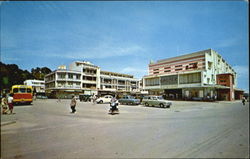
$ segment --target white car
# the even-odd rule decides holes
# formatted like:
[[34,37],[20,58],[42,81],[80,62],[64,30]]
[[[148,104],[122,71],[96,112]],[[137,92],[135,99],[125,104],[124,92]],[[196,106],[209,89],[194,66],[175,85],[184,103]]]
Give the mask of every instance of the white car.
[[110,102],[113,97],[114,96],[108,95],[104,95],[106,96],[101,97],[96,100],[96,102],[101,104],[104,103],[110,103]]

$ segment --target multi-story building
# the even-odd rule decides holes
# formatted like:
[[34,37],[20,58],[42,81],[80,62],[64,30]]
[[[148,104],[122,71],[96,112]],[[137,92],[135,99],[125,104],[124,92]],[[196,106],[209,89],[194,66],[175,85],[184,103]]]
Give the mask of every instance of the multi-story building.
[[176,57],[160,60],[155,63],[151,62],[149,65],[149,75],[143,77],[143,88],[149,91],[150,94],[157,94],[166,95],[167,98],[177,99],[190,98],[196,99],[200,99],[216,97],[217,99],[226,100],[234,100],[236,96],[236,98],[240,98],[241,90],[236,89],[237,80],[237,75],[233,68],[215,51],[211,49],[201,51]]
[[140,91],[139,88],[139,80],[132,77],[134,76],[130,75],[118,73],[106,71],[101,71],[100,74],[101,83],[100,84],[100,94],[106,94],[110,92],[125,93],[135,93]]
[[33,90],[38,94],[44,94],[45,92],[45,81],[32,79],[33,80],[29,79],[31,80],[26,80],[24,81],[24,85],[27,85],[32,86]]
[[99,95],[105,94],[124,93],[128,93],[136,92],[139,88],[139,80],[133,78],[133,76],[125,74],[103,71],[100,70],[100,67],[96,66],[89,62],[83,61],[77,61],[70,64],[68,71],[65,66],[61,67],[56,70],[45,76],[46,87],[46,91],[49,93],[54,94],[55,97],[61,94],[65,96],[72,94],[101,94]]

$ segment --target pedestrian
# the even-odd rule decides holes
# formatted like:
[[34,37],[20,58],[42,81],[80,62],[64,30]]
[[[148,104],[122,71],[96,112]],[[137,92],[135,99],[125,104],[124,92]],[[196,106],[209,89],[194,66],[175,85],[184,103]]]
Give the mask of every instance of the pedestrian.
[[1,100],[2,114],[7,114],[8,112],[8,105],[7,101],[6,94],[3,94],[3,96]]
[[244,105],[245,105],[246,100],[244,96],[242,99],[243,106]]
[[93,92],[92,99],[93,104],[97,103],[96,102],[97,97],[96,96]]
[[36,93],[34,93],[33,98],[34,102],[36,99]]
[[60,100],[61,96],[61,94],[59,92],[57,95],[57,100],[58,98],[57,102],[61,102],[61,98]]
[[9,94],[9,96],[7,100],[8,101],[8,105],[10,112],[10,114],[13,114],[13,107],[14,109],[13,102],[13,94],[11,94],[13,93]]
[[76,113],[76,108],[75,110],[76,104],[76,97],[74,95],[71,100],[71,103],[70,104],[72,112],[70,113]]
[[217,99],[217,95],[215,93],[214,98],[215,102]]

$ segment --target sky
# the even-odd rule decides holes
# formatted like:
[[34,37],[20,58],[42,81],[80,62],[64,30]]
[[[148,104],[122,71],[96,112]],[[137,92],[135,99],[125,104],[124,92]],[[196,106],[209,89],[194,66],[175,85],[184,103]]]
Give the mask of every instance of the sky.
[[14,2],[1,2],[1,61],[6,64],[17,64],[20,69],[31,71],[32,68],[41,67],[47,67],[55,71],[59,65],[68,65],[76,60],[83,61],[89,61],[98,66],[103,70],[108,71],[130,74],[137,78],[141,78],[148,73],[148,65],[151,60],[156,61],[162,59],[173,57],[208,49],[210,48],[218,52],[235,70],[238,76],[238,82],[237,87],[248,92],[249,88],[249,53],[248,6],[248,2],[244,1],[91,1],[32,1],[18,1]]

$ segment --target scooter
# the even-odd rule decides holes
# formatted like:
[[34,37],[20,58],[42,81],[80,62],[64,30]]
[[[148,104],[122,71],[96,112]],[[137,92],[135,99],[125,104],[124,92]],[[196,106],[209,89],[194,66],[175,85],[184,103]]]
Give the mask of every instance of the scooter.
[[118,114],[119,114],[118,103],[118,101],[114,101],[116,102],[111,102],[110,105],[111,109],[110,107],[109,114],[113,115]]

